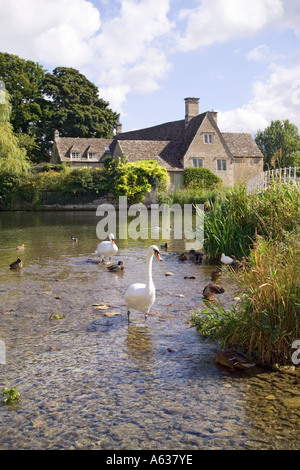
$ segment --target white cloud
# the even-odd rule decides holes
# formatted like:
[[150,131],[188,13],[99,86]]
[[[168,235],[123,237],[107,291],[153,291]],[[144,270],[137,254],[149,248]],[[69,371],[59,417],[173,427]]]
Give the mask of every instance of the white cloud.
[[78,66],[90,60],[89,43],[90,37],[100,29],[100,18],[99,11],[87,0],[44,0],[15,0],[1,4],[0,28],[1,50],[18,55],[25,58],[53,65]]
[[[108,100],[111,104],[115,103],[118,110],[122,112],[122,105],[126,100],[126,96],[122,96],[120,92],[122,90],[127,93],[131,91],[139,93],[148,93],[158,89],[161,81],[166,77],[171,68],[171,64],[165,52],[167,40],[172,31],[173,25],[167,18],[169,7],[169,0],[142,0],[138,2],[134,0],[122,0],[119,14],[104,24],[99,34],[92,39],[91,43],[96,57],[93,73],[96,81],[100,84],[103,97]],[[117,90],[114,96],[113,89]]]
[[182,20],[186,20],[186,30],[184,35],[179,38],[178,46],[182,51],[193,50],[219,42],[224,42],[239,37],[245,37],[254,34],[275,19],[281,17],[283,12],[282,5],[280,0],[253,0],[250,2],[247,0],[221,0],[203,0],[196,9],[190,9],[182,10],[179,17]]
[[256,47],[250,51],[246,54],[246,58],[251,61],[258,62],[273,62],[277,60],[282,57],[281,55],[277,54],[274,52],[272,52],[268,46],[264,44],[265,45],[260,45]]
[[277,66],[273,64],[270,68],[270,76],[265,82],[261,81],[256,81],[253,86],[253,99],[248,103],[237,109],[224,111],[219,113],[219,123],[220,127],[223,131],[246,132],[256,133],[258,129],[263,129],[270,124],[271,120],[281,120],[288,119],[300,129],[300,65],[293,68],[288,68],[281,66]]

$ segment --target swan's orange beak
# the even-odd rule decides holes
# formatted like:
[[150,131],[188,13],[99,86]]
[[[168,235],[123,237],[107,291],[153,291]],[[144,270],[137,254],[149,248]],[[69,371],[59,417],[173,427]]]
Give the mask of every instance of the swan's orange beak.
[[161,259],[159,252],[155,251],[155,253],[154,253],[156,257],[159,261],[162,261],[162,257]]
[[115,242],[113,238],[111,241],[112,244],[115,244]]

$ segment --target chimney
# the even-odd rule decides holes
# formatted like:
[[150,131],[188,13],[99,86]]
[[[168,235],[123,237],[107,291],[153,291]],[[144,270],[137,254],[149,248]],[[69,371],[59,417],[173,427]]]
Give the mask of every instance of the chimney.
[[212,116],[216,124],[217,124],[217,118],[218,112],[216,111],[212,111],[214,110],[210,111],[210,113]]
[[59,131],[57,130],[55,130],[54,135],[54,140],[58,140],[60,136],[59,135]]
[[199,98],[195,98],[187,97],[189,98],[185,98],[185,124],[187,125],[191,119],[199,114]]
[[116,131],[116,135],[121,134],[122,132],[122,124],[119,122],[117,122],[115,127]]

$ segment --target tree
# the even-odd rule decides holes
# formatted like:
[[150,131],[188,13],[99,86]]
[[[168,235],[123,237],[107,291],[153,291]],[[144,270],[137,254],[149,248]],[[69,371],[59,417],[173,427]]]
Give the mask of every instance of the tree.
[[20,132],[32,135],[36,135],[36,124],[41,117],[43,100],[42,91],[42,85],[44,80],[45,72],[42,66],[32,61],[22,59],[15,55],[4,53],[0,53],[0,78],[5,84],[6,88],[10,95],[12,110],[10,121],[13,126],[16,133]]
[[97,87],[78,71],[72,68],[60,67],[54,69],[53,73],[47,72],[37,63],[19,58],[18,56],[6,53],[0,53],[0,79],[4,82],[11,97],[12,112],[10,121],[16,134],[22,134],[19,139],[33,161],[41,161],[49,159],[49,152],[52,146],[54,132],[57,128],[62,136],[91,137],[97,137],[112,138],[114,128],[119,116],[108,107],[109,103],[100,98]]
[[53,139],[54,130],[57,128],[62,136],[85,137],[95,137],[112,138],[114,134],[113,130],[120,116],[108,108],[109,103],[100,98],[98,88],[76,69],[63,67],[58,67],[51,73],[46,73],[43,87],[43,91],[45,98],[45,105],[43,118],[41,124],[43,130],[45,134],[44,138],[46,143],[50,143]]
[[264,161],[265,169],[283,167],[294,166],[298,160],[298,153],[300,150],[300,138],[297,127],[288,120],[281,121],[277,120],[272,122],[264,131],[259,130],[255,138],[257,144],[264,156]]
[[6,91],[4,102],[0,101],[0,175],[19,175],[25,172],[29,169],[29,162],[27,158],[25,149],[20,148],[18,141],[13,131],[13,128],[9,121],[10,109],[10,100],[9,93]]

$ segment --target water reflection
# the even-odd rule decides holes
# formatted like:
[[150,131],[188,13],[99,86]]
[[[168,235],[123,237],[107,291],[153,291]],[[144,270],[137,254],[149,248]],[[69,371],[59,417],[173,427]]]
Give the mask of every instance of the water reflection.
[[151,334],[147,325],[145,324],[140,326],[140,325],[129,324],[127,337],[125,341],[125,345],[127,346],[127,353],[128,357],[138,363],[141,368],[148,368],[150,364],[154,361],[154,355],[153,351],[154,347],[151,337]]

